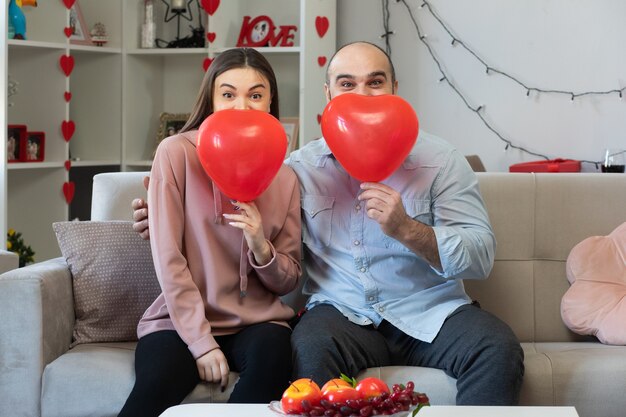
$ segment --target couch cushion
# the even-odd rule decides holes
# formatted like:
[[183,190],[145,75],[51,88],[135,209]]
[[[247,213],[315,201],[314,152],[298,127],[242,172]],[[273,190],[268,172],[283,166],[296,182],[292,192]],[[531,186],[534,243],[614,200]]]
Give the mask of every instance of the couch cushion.
[[626,345],[626,276],[626,223],[624,223],[607,236],[596,236],[587,238],[573,248],[567,260],[567,276],[571,286],[564,295],[561,301],[561,312],[563,320],[570,329],[576,333],[595,335],[602,343],[621,345]]
[[55,222],[53,226],[61,251],[67,262],[72,275],[76,320],[73,332],[72,346],[82,343],[101,342],[132,341],[137,339],[136,329],[139,318],[158,295],[160,291],[153,264],[149,242],[143,240],[132,228],[131,221],[83,222]]

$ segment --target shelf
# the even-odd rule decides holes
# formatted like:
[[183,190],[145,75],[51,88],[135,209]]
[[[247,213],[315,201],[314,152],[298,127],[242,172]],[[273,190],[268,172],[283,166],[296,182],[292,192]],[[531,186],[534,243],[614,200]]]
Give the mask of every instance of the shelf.
[[79,160],[77,161],[72,159],[71,164],[72,168],[76,167],[99,166],[118,166],[122,163],[118,160]]
[[39,48],[60,49],[64,50],[68,47],[66,43],[62,43],[48,42],[38,41],[20,40],[10,39],[6,41],[10,48]]
[[70,52],[75,52],[73,51],[80,52],[99,53],[120,54],[121,52],[121,48],[115,48],[103,46],[101,47],[96,46],[80,45],[70,45]]
[[203,55],[207,55],[208,51],[206,48],[157,48],[147,49],[136,48],[125,51],[130,55],[162,55],[193,54]]
[[[296,54],[301,52],[301,48],[296,46],[297,47],[260,47],[252,48],[262,53],[267,54]],[[209,48],[209,52],[217,54],[233,48],[231,47],[227,48],[223,47],[224,48]]]
[[16,162],[14,163],[8,163],[6,167],[10,170],[22,170],[43,169],[47,169],[64,168],[64,162]]
[[150,168],[152,165],[153,160],[138,160],[134,161],[127,161],[126,164],[129,167],[145,167]]

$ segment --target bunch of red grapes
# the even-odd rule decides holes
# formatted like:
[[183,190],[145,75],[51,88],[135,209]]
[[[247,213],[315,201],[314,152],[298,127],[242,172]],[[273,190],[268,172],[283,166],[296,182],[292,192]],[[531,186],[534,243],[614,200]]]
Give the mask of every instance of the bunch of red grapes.
[[411,380],[405,384],[394,384],[391,391],[382,380],[375,378],[366,378],[360,382],[347,377],[343,380],[338,378],[327,382],[321,390],[311,379],[302,379],[295,382],[284,393],[282,403],[283,411],[289,414],[299,414],[307,417],[311,416],[344,417],[348,416],[365,417],[384,415],[391,415],[402,412],[407,412],[414,406],[413,417],[424,406],[429,405],[429,399],[426,394],[414,391],[415,385]]

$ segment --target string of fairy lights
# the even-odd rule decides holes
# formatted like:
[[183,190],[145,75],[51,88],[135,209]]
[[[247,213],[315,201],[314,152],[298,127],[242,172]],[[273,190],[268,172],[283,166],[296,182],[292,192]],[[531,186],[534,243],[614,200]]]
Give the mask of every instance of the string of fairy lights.
[[[572,101],[579,97],[590,96],[610,95],[615,94],[621,101],[626,91],[626,87],[619,89],[613,89],[602,91],[589,91],[579,92],[545,88],[530,84],[490,64],[458,37],[435,11],[429,1],[423,0],[418,8],[427,10],[430,14],[450,37],[451,46],[460,46],[484,66],[486,75],[493,73],[505,77],[521,87],[526,91],[526,97],[532,93],[565,95]],[[427,35],[422,31],[412,10],[406,0],[395,0],[396,3],[402,3],[406,9],[420,40],[425,46],[429,54],[435,63],[441,75],[439,82],[445,82],[459,97],[468,109],[477,115],[484,125],[500,139],[505,145],[505,150],[512,148],[534,156],[549,160],[548,156],[528,149],[514,143],[498,131],[487,119],[484,114],[484,105],[472,106],[467,98],[451,80],[428,40]],[[390,21],[389,0],[382,0],[382,15],[384,32],[381,36],[385,41],[386,52],[391,56],[392,51],[390,38],[395,32],[390,28],[389,19]],[[593,164],[598,168],[600,161],[581,160],[580,162]]]

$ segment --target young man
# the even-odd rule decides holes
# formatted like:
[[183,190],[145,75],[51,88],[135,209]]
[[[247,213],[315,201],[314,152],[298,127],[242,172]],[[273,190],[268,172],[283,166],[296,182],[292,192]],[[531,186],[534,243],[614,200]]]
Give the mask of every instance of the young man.
[[[517,405],[523,376],[523,352],[517,338],[505,323],[474,305],[464,290],[462,279],[486,279],[493,265],[495,241],[475,176],[464,157],[445,141],[421,131],[417,143],[401,167],[382,183],[361,183],[350,176],[333,156],[324,139],[315,140],[291,154],[286,163],[294,169],[301,183],[304,266],[308,279],[303,291],[310,296],[306,311],[292,334],[295,377],[311,377],[320,384],[342,373],[353,375],[368,367],[392,365],[411,365],[438,368],[457,379],[457,405]],[[396,94],[398,84],[392,62],[384,51],[373,44],[357,42],[340,48],[329,62],[325,87],[327,100],[346,93],[369,95]],[[136,221],[146,216],[141,204],[134,202]],[[138,221],[135,228],[146,235],[145,224]]]

